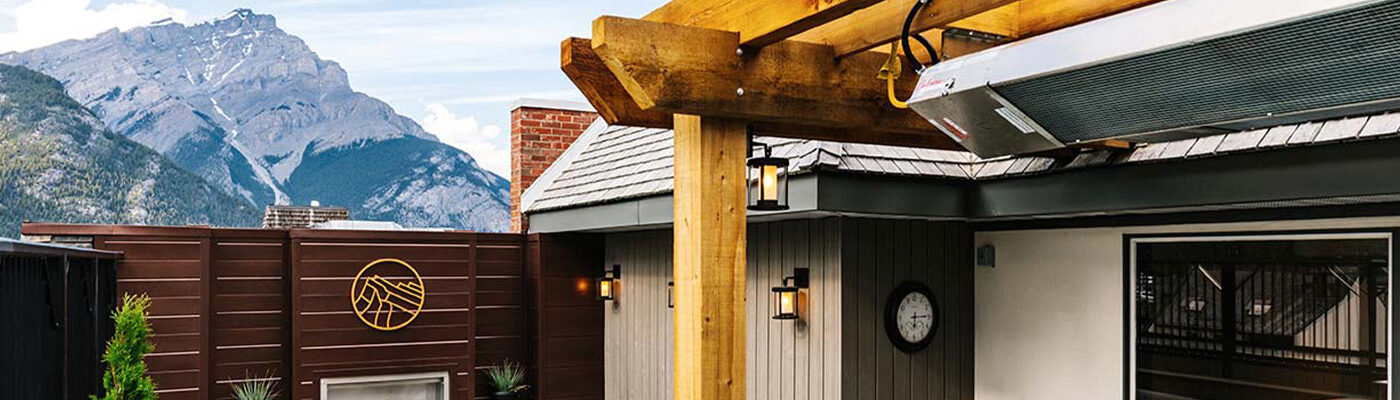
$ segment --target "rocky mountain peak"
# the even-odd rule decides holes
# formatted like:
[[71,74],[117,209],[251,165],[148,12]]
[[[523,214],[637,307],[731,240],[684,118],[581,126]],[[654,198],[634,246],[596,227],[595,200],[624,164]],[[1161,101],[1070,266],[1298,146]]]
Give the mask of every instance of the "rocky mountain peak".
[[[346,71],[333,61],[321,59],[303,40],[278,28],[274,17],[239,8],[218,19],[189,25],[166,21],[122,31],[109,31],[93,39],[69,41],[25,52],[0,55],[0,63],[20,64],[54,76],[67,86],[68,94],[95,112],[109,129],[155,149],[230,193],[258,204],[299,202],[293,176],[310,157],[400,139],[413,139],[396,146],[397,151],[431,145],[436,150],[416,156],[446,157],[457,164],[448,169],[408,169],[396,175],[425,174],[432,170],[437,177],[407,180],[420,188],[451,181],[453,185],[485,185],[493,194],[478,196],[495,202],[496,190],[508,190],[507,180],[479,169],[471,156],[441,144],[414,121],[396,113],[387,103],[351,89]],[[390,193],[368,193],[344,201],[368,202],[382,214],[400,201],[422,201],[382,197]],[[450,180],[452,174],[471,174],[470,180]],[[382,158],[392,156],[356,153],[358,157]],[[430,214],[445,206],[423,205]],[[424,220],[454,221],[441,215]],[[483,230],[497,229],[483,226],[463,226]],[[375,179],[389,179],[388,170]],[[339,204],[353,208],[367,205]]]

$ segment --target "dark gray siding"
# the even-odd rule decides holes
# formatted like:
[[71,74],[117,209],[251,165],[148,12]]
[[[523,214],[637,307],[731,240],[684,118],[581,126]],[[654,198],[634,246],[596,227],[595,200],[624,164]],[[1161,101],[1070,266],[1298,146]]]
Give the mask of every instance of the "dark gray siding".
[[[966,399],[971,397],[971,233],[963,223],[833,217],[833,218],[755,223],[748,226],[747,385],[748,399],[815,400],[846,399]],[[608,399],[663,399],[672,397],[673,318],[666,302],[666,283],[671,280],[672,236],[670,229],[607,234],[606,264],[622,264],[623,276],[618,299],[605,307],[605,394]],[[943,310],[940,330],[931,348],[911,356],[900,352],[889,343],[882,326],[885,298],[893,287],[908,279],[918,279],[933,288]],[[806,295],[803,319],[796,321],[771,320],[770,289],[797,267],[811,268],[812,284]]]
[[[852,373],[842,375],[843,399],[970,399],[972,394],[972,319],[971,232],[965,223],[860,218],[843,220],[842,227],[843,317],[846,340],[842,352]],[[888,295],[895,287],[908,280],[922,281],[931,288],[940,307],[941,321],[933,342],[927,349],[913,354],[903,353],[890,343],[884,330],[884,308]]]

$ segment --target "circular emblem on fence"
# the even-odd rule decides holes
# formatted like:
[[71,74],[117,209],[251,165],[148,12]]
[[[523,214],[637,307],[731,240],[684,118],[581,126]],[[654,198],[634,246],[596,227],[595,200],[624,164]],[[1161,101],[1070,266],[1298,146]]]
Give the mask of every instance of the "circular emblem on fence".
[[353,281],[350,293],[352,308],[359,319],[372,328],[383,331],[391,331],[399,329],[407,325],[415,319],[421,311],[426,295],[422,279],[418,272],[409,264],[400,260],[387,258],[373,261],[362,268]]

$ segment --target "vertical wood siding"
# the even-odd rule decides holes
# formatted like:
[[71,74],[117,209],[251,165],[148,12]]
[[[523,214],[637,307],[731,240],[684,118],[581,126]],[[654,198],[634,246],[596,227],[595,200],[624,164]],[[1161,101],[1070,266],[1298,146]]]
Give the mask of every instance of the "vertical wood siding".
[[[972,382],[971,233],[964,223],[852,218],[845,217],[750,224],[748,233],[747,304],[747,398],[752,399],[794,400],[867,399],[970,399]],[[666,300],[666,284],[671,278],[671,233],[668,229],[610,234],[606,236],[606,265],[621,264],[623,272],[617,300],[605,304],[605,391],[607,399],[670,399],[674,324]],[[898,351],[886,338],[883,311],[888,293],[905,280],[919,280],[931,286],[942,310],[939,332],[928,349],[912,355]],[[797,321],[771,320],[770,289],[799,267],[811,268],[811,288],[805,292],[802,318]]]
[[[841,372],[839,352],[841,340],[838,291],[841,272],[839,266],[839,220],[832,218],[750,224],[748,240],[747,297],[747,390],[749,399],[838,399]],[[622,278],[617,299],[605,305],[605,391],[607,399],[663,399],[672,397],[673,315],[667,304],[667,284],[672,278],[672,233],[668,230],[608,234],[606,241],[606,265],[622,264]],[[811,288],[804,299],[810,312],[798,321],[771,320],[770,289],[797,267],[811,268]]]
[[[843,283],[843,327],[848,336],[841,353],[852,372],[842,376],[843,399],[922,399],[939,400],[970,399],[972,384],[972,241],[970,229],[964,223],[859,218],[843,220],[841,228]],[[908,279],[926,283],[933,292],[941,311],[938,331],[929,347],[915,354],[907,354],[892,346],[884,330],[884,308],[890,292]]]

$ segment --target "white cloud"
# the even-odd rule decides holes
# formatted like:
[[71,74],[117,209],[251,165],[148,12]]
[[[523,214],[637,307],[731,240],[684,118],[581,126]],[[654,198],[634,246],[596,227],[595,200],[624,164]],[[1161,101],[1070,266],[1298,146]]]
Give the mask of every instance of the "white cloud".
[[14,18],[15,32],[0,33],[0,51],[13,51],[26,50],[70,39],[89,38],[112,28],[125,29],[144,25],[167,18],[182,23],[186,21],[187,14],[185,10],[168,6],[156,0],[138,0],[108,4],[100,10],[90,10],[91,0],[33,0],[17,6],[10,15]]
[[508,147],[498,145],[502,129],[494,125],[481,126],[473,116],[458,117],[440,103],[429,103],[427,107],[429,114],[420,121],[425,130],[437,136],[442,142],[467,152],[484,168],[504,177],[510,177],[510,156]]
[[583,101],[587,99],[576,89],[569,89],[516,93],[483,95],[452,98],[442,102],[445,104],[468,104],[491,103],[505,103],[523,98],[552,99]]

